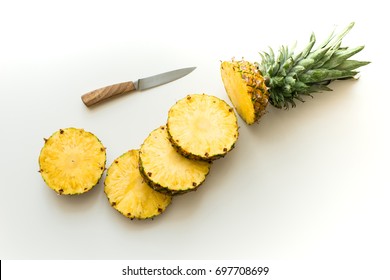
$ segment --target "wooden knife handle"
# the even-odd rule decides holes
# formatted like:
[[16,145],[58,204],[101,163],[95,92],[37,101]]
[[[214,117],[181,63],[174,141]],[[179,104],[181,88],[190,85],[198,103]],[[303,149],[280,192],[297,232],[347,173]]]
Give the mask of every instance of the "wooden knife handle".
[[83,95],[82,96],[81,98],[85,105],[88,107],[99,102],[107,99],[113,96],[114,96],[132,91],[136,89],[135,85],[134,83],[130,81],[131,82],[125,82],[112,85],[98,89],[94,90]]

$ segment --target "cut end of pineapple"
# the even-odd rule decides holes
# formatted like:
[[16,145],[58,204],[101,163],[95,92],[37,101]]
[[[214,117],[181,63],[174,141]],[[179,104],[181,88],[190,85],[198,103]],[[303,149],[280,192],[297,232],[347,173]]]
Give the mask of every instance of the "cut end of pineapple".
[[169,140],[166,126],[161,126],[150,133],[143,143],[140,150],[140,170],[142,175],[148,184],[161,193],[165,193],[173,195],[185,193],[197,189],[204,181],[209,172],[211,163],[207,162],[191,160],[178,153]]
[[106,157],[106,149],[95,135],[82,129],[74,128],[61,129],[53,134],[50,138],[45,139],[45,143],[40,153],[39,160],[40,172],[47,185],[59,194],[64,195],[72,195],[85,193],[93,188],[99,181],[105,169]]
[[145,219],[152,218],[163,213],[171,202],[172,196],[158,192],[151,188],[143,179],[139,171],[139,150],[131,150],[114,160],[114,161],[108,169],[105,181],[105,186],[104,190],[111,206],[126,217],[132,219]]
[[221,63],[221,75],[224,86],[228,96],[237,112],[240,117],[249,125],[258,121],[262,115],[264,115],[266,111],[265,109],[268,103],[269,94],[263,78],[256,66],[249,62],[243,60],[239,61],[233,61],[225,61]]
[[171,142],[180,154],[191,159],[209,161],[215,160],[224,156],[233,148],[239,136],[237,118],[232,107],[222,100],[217,97],[205,94],[191,94],[175,103],[169,111],[167,125],[169,138]]

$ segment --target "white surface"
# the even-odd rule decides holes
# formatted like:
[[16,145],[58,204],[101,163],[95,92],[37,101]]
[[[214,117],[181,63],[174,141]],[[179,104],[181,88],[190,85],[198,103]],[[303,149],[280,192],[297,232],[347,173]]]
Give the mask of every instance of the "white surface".
[[[389,111],[390,97],[387,86],[387,59],[384,35],[389,24],[383,1],[366,5],[329,0],[319,13],[308,7],[313,1],[273,1],[271,5],[259,1],[187,2],[158,1],[9,1],[0,3],[0,69],[1,119],[0,259],[282,259],[390,260],[382,253],[390,251],[388,159],[389,155]],[[129,221],[110,207],[103,192],[103,181],[88,194],[76,197],[58,196],[45,185],[38,172],[38,157],[44,138],[60,128],[75,126],[94,132],[107,148],[107,165],[126,150],[137,148],[153,129],[165,123],[168,109],[179,99],[190,93],[209,93],[228,101],[219,74],[219,62],[233,57],[259,60],[258,51],[298,41],[298,47],[307,43],[311,31],[315,32],[319,41],[326,37],[335,25],[342,27],[355,20],[356,24],[344,41],[345,45],[367,45],[357,58],[372,61],[371,65],[361,68],[361,80],[337,82],[331,85],[333,92],[316,94],[314,98],[288,111],[269,108],[269,112],[258,125],[247,126],[240,120],[240,137],[234,150],[226,158],[216,161],[207,180],[197,192],[178,197],[163,215],[151,221]],[[91,109],[85,107],[79,97],[85,92],[103,86],[182,67],[198,66],[193,73],[173,83],[140,93],[130,94]]]

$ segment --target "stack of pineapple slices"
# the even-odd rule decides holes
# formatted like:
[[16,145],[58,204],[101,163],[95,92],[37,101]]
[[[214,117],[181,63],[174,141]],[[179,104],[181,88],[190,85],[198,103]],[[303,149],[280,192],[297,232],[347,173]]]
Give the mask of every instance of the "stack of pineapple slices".
[[238,127],[237,118],[232,108],[224,101],[216,97],[204,94],[191,94],[180,100],[169,109],[167,123],[153,130],[142,143],[139,150],[132,150],[115,160],[108,170],[105,182],[105,192],[112,206],[127,217],[139,219],[151,218],[163,213],[175,195],[182,194],[195,190],[204,182],[209,173],[212,161],[226,155],[233,147],[238,138]]
[[[143,219],[152,218],[164,212],[171,202],[173,196],[186,193],[197,189],[205,180],[209,173],[212,161],[223,157],[233,149],[238,137],[238,121],[233,109],[224,101],[214,96],[203,94],[191,94],[180,100],[169,109],[167,123],[153,130],[144,141],[139,150],[130,150],[115,159],[107,171],[104,186],[104,191],[112,207],[130,219]],[[103,173],[106,160],[106,151],[96,136],[81,129],[69,128],[55,133],[46,141],[39,158],[40,171],[47,185],[60,194],[80,194],[89,190],[97,184]]]

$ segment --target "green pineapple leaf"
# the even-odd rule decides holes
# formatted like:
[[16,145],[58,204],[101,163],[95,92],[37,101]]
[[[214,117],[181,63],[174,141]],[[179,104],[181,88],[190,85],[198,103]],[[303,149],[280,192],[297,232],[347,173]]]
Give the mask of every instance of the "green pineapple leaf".
[[326,85],[335,80],[352,78],[359,73],[356,69],[371,63],[367,61],[347,60],[351,57],[364,49],[364,45],[352,48],[346,47],[341,47],[342,40],[355,24],[352,22],[338,35],[333,31],[322,43],[315,47],[316,41],[316,35],[312,33],[308,44],[299,54],[294,55],[295,44],[290,50],[287,46],[282,46],[276,55],[271,47],[268,54],[267,52],[259,53],[262,59],[261,62],[256,64],[261,74],[266,78],[270,93],[269,100],[270,104],[278,108],[283,108],[287,109],[296,105],[294,99],[303,101],[302,96],[309,95],[315,92],[332,90]]

